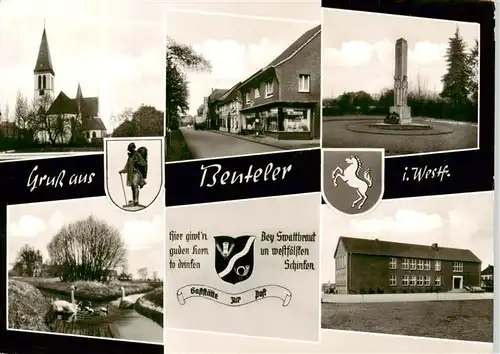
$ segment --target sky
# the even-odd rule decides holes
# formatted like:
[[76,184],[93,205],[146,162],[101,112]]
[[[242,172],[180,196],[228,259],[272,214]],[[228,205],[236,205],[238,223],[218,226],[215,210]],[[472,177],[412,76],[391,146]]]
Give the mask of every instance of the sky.
[[285,7],[281,2],[260,2],[258,7],[247,4],[229,4],[225,10],[220,6],[216,6],[208,13],[190,10],[178,11],[174,9],[167,12],[167,20],[166,29],[167,35],[180,43],[190,45],[198,53],[204,56],[212,65],[212,73],[187,72],[190,93],[189,104],[189,115],[196,115],[196,110],[203,102],[203,98],[211,93],[212,88],[229,89],[237,83],[246,79],[260,69],[267,65],[305,32],[320,23],[321,17],[320,7],[317,2],[287,3]]
[[84,1],[70,0],[2,0],[0,15],[0,102],[4,114],[8,105],[10,118],[13,119],[17,91],[22,92],[30,101],[34,95],[34,84],[33,73],[44,25],[44,20],[55,77],[56,95],[62,90],[71,98],[75,97],[79,82],[84,96],[99,96],[99,114],[110,132],[117,124],[111,117],[116,116],[127,107],[135,109],[144,104],[155,106],[159,110],[164,110],[165,85],[164,26],[160,16],[157,21],[149,21],[149,16],[142,16],[142,1],[130,1],[128,10],[134,13],[135,17],[121,16],[121,12],[116,11],[118,3],[111,1],[88,0]]
[[483,192],[443,196],[388,200],[384,200],[370,213],[354,218],[335,212],[326,205],[322,205],[321,233],[322,237],[321,279],[322,283],[335,282],[334,267],[334,253],[339,237],[342,236],[398,242],[429,245],[437,242],[439,246],[465,249],[469,249],[482,260],[482,269],[486,268],[489,264],[494,265],[493,239],[494,233],[494,221],[493,192]]
[[87,210],[94,211],[94,216],[106,222],[120,231],[127,250],[128,264],[128,272],[136,276],[139,268],[147,267],[150,275],[156,270],[160,278],[164,278],[164,203],[156,203],[143,212],[136,214],[128,214],[121,211],[113,205],[104,197],[97,197],[51,202],[37,203],[8,206],[7,215],[7,250],[8,264],[10,268],[20,250],[26,243],[41,251],[44,259],[48,258],[47,245],[51,240],[64,225],[87,218],[93,213]]
[[469,48],[473,47],[475,39],[479,39],[479,24],[416,18],[361,12],[323,9],[322,84],[322,98],[338,97],[344,92],[363,90],[371,94],[378,94],[384,89],[393,88],[395,43],[398,38],[406,38],[408,45],[408,81],[410,89],[418,87],[419,77],[421,86],[432,92],[440,93],[442,87],[441,78],[446,72],[445,54],[449,37],[453,36],[458,25],[460,32]]

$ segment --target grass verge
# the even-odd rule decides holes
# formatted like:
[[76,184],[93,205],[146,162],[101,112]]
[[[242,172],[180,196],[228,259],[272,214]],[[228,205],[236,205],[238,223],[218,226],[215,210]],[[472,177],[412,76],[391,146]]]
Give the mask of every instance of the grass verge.
[[163,327],[163,287],[154,290],[146,294],[137,300],[135,306],[135,310],[142,315],[151,319],[158,324]]
[[49,302],[36,287],[24,282],[11,279],[8,280],[8,322],[9,328],[16,329],[20,329],[36,331],[49,331],[49,330],[45,322],[45,315],[49,306]]
[[166,152],[166,158],[167,162],[180,161],[194,159],[185,140],[181,130],[175,130],[170,133],[170,148]]
[[321,328],[328,329],[345,330],[424,337],[485,342],[493,342],[493,300],[463,300],[461,301],[432,301],[410,302],[370,303],[359,304],[347,303],[321,303],[322,315]]
[[96,301],[96,302],[113,300],[121,297],[121,287],[124,287],[126,295],[150,292],[158,287],[164,285],[160,282],[151,283],[143,282],[127,282],[113,281],[107,284],[94,281],[90,281],[62,282],[58,279],[54,278],[20,278],[19,280],[30,284],[39,289],[51,292],[58,294],[69,295],[71,290],[71,285],[73,285],[77,288],[75,291],[75,298],[82,300]]

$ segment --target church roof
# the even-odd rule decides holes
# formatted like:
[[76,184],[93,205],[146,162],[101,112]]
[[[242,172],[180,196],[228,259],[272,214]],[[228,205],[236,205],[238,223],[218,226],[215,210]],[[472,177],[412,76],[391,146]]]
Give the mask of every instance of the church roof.
[[83,97],[83,101],[82,114],[83,117],[96,117],[99,115],[98,112],[98,105],[99,101],[98,97]]
[[96,130],[107,131],[106,127],[103,122],[102,119],[98,118],[87,118],[89,119],[84,119],[82,125],[81,130],[84,131],[92,130]]
[[50,54],[47,37],[46,32],[44,28],[41,40],[36,63],[34,70],[34,73],[46,73],[48,72],[55,76],[55,72],[54,72]]
[[75,100],[70,98],[69,98],[62,90],[53,102],[48,111],[48,114],[78,114],[78,108],[77,104]]

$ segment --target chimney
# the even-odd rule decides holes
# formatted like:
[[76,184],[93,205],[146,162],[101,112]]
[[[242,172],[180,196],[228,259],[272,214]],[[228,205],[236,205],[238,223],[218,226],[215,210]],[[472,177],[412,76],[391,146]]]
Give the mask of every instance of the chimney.
[[211,88],[211,92],[215,91],[214,90],[214,88]]
[[432,245],[432,249],[433,249],[437,250],[438,248],[438,244],[437,243],[433,243]]

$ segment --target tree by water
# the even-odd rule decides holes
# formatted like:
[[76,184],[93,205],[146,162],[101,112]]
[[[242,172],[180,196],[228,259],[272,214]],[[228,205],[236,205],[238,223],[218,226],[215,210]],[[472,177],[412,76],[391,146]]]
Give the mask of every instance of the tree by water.
[[103,221],[91,216],[86,219],[74,222],[63,227],[53,238],[47,246],[50,257],[53,263],[58,264],[60,271],[60,277],[62,281],[74,281],[79,280],[94,281],[106,281],[108,277],[108,271],[122,265],[126,264],[126,250],[121,236],[119,230]]

